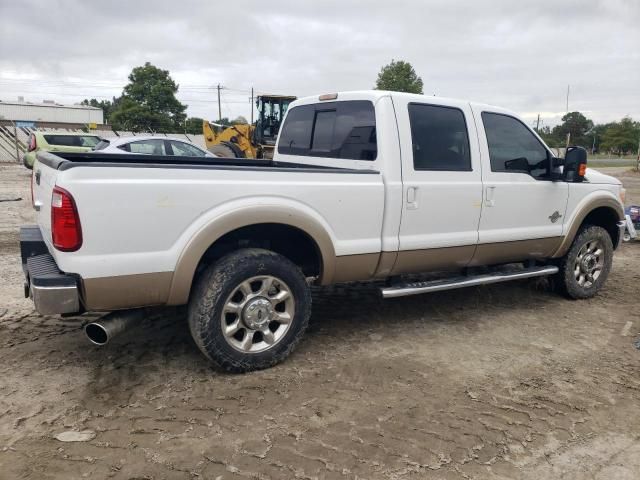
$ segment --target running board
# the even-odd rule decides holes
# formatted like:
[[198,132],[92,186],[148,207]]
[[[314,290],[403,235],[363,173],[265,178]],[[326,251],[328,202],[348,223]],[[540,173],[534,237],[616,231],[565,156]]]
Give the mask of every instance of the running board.
[[448,290],[480,285],[491,284],[513,280],[524,279],[555,274],[560,270],[555,266],[545,266],[528,268],[515,272],[495,273],[472,276],[464,276],[447,279],[407,283],[385,288],[381,288],[382,298],[390,298],[420,294],[424,293]]

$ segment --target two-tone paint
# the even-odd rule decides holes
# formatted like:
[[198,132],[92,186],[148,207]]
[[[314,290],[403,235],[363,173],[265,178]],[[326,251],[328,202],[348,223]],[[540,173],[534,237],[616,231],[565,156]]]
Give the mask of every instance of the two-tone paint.
[[[517,116],[503,109],[459,100],[375,91],[339,93],[337,101],[370,100],[375,108],[378,153],[375,161],[349,160],[283,155],[276,151],[274,159],[279,166],[198,164],[162,165],[111,160],[89,162],[61,160],[47,153],[41,156],[34,169],[34,200],[43,237],[60,270],[80,277],[81,298],[86,310],[108,310],[158,304],[186,304],[197,267],[206,251],[227,233],[249,225],[270,224],[288,225],[306,233],[313,241],[322,262],[317,280],[319,284],[379,278],[405,273],[459,269],[469,266],[558,257],[566,251],[582,222],[595,208],[606,208],[616,220],[623,220],[619,181],[590,169],[583,184],[537,180],[524,173],[492,172],[481,114],[486,111]],[[466,172],[414,171],[408,103],[421,103],[454,107],[463,112],[469,135],[472,169]],[[76,252],[60,252],[51,246],[50,201],[54,184],[73,194],[81,221],[84,245]],[[290,107],[319,102],[316,96],[294,101]]]

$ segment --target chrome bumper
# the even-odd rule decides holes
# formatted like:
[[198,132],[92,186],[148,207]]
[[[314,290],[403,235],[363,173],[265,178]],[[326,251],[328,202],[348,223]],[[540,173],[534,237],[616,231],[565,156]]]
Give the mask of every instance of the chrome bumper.
[[617,222],[617,224],[619,231],[618,239],[617,240],[616,245],[614,245],[614,249],[617,249],[621,244],[623,240],[624,234],[627,227],[627,225],[626,220],[622,220]]
[[37,226],[21,227],[20,236],[20,244],[23,270],[25,275],[25,297],[32,297],[36,310],[43,315],[78,313],[81,311],[78,285],[78,281],[75,276],[63,273],[59,269],[53,258],[49,253]]

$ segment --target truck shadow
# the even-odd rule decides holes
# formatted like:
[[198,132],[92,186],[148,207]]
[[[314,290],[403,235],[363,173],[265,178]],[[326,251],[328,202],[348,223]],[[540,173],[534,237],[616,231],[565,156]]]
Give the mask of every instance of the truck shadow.
[[[302,343],[307,354],[323,349],[323,344],[313,342],[316,337],[330,337],[334,343],[366,330],[375,330],[382,335],[400,328],[415,328],[422,335],[428,335],[431,328],[445,324],[463,324],[472,330],[480,313],[498,314],[509,311],[514,313],[565,301],[562,297],[550,291],[545,280],[520,281],[391,299],[382,299],[378,290],[381,284],[366,282],[313,288],[313,310],[309,328]],[[158,312],[115,339],[106,347],[88,347],[88,349],[103,352],[110,352],[111,361],[117,361],[122,354],[136,352],[135,357],[161,357],[165,364],[178,357],[188,357],[194,365],[203,366],[206,361],[191,338],[187,324],[186,307]]]
[[[377,285],[369,283],[342,285],[313,289],[313,313],[308,332],[290,359],[268,371],[256,372],[243,376],[220,374],[212,369],[192,339],[188,329],[185,308],[166,310],[146,319],[139,325],[122,334],[105,347],[89,346],[78,352],[78,360],[89,367],[90,372],[84,396],[86,402],[97,407],[115,402],[125,404],[134,403],[141,390],[147,395],[155,389],[161,389],[163,382],[180,382],[190,378],[200,382],[212,382],[208,388],[220,388],[220,382],[243,384],[258,381],[264,375],[282,375],[294,370],[333,361],[333,352],[351,358],[357,348],[364,348],[361,339],[383,345],[385,337],[391,338],[409,330],[412,337],[427,341],[434,336],[449,338],[456,345],[462,328],[465,335],[481,328],[494,318],[506,313],[515,324],[534,308],[552,311],[555,303],[567,301],[545,287],[544,282],[531,280],[383,300],[380,296]],[[423,349],[419,340],[408,349]]]

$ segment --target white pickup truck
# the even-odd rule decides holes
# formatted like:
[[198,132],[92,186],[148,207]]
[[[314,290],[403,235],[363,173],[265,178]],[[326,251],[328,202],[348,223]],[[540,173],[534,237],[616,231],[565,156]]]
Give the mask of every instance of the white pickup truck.
[[[218,368],[238,372],[268,367],[287,357],[306,329],[311,310],[310,285],[386,279],[380,292],[386,298],[550,274],[554,284],[571,298],[590,298],[604,285],[624,229],[623,188],[618,180],[587,168],[585,150],[571,147],[564,159],[557,159],[534,132],[511,111],[466,101],[380,91],[359,91],[304,98],[292,103],[284,120],[273,160],[221,159],[91,154],[38,153],[31,182],[38,225],[22,227],[21,250],[26,279],[25,290],[41,314],[76,314],[88,311],[113,312],[85,327],[92,342],[102,344],[128,324],[144,316],[142,307],[188,304],[188,325],[199,348]],[[445,272],[422,282],[407,274]]]

